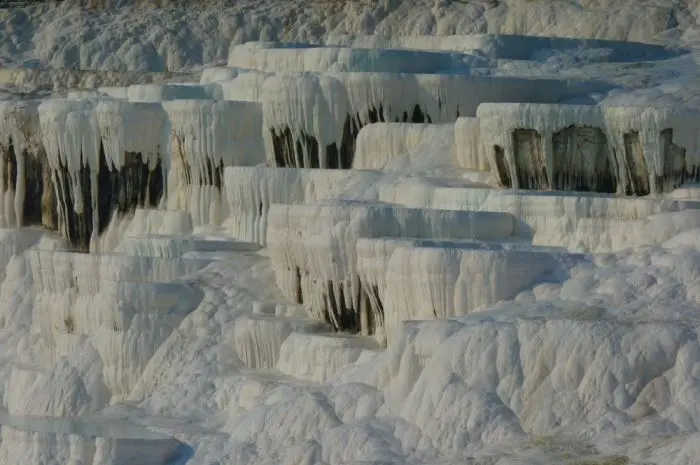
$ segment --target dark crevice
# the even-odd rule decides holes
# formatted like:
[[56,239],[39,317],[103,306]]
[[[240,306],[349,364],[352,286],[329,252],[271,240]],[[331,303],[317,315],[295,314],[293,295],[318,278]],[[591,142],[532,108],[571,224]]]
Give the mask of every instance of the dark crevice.
[[650,194],[649,172],[642,146],[639,134],[636,130],[624,135],[624,152],[627,180],[625,194],[630,195],[645,196]]
[[[93,175],[89,167],[81,161],[81,167],[77,173],[70,173],[63,163],[55,174],[57,183],[58,199],[60,205],[58,219],[69,243],[79,251],[88,251],[96,218],[97,234],[103,234],[115,213],[121,216],[140,208],[158,207],[164,192],[162,166],[160,160],[152,170],[147,161],[143,160],[142,153],[125,152],[125,164],[116,170],[107,163],[104,148],[101,143],[99,151],[99,165],[96,175],[97,192],[93,192]],[[78,214],[75,210],[76,191],[74,192],[75,185],[79,189],[83,204],[82,211]],[[42,203],[51,204],[51,197],[44,196]],[[44,173],[44,180],[50,174]],[[73,176],[79,177],[74,181]],[[97,208],[94,212],[93,205]]]
[[685,148],[679,146],[673,143],[673,129],[668,128],[661,131],[661,136],[663,147],[663,157],[664,163],[662,176],[656,176],[656,180],[657,192],[667,192],[679,187],[686,182],[697,182],[697,177],[694,177],[688,169]]
[[551,185],[547,170],[545,157],[542,145],[543,144],[542,137],[537,131],[530,129],[515,129],[512,134],[512,145],[514,149],[514,158],[518,185],[517,187],[521,189],[542,190],[547,190],[551,189]]
[[41,225],[43,216],[43,208],[42,204],[44,187],[44,167],[41,159],[25,151],[23,155],[25,166],[24,178],[25,192],[23,206],[23,225]]
[[298,304],[303,304],[303,295],[301,283],[301,272],[299,267],[295,267],[295,277],[296,291],[295,302]]
[[552,188],[558,190],[568,190],[585,192],[616,193],[618,185],[612,163],[612,157],[609,151],[607,138],[600,128],[571,125],[552,135],[552,145],[554,154],[553,161]]
[[338,293],[336,297],[335,287],[333,281],[326,282],[326,294],[325,298],[326,304],[326,309],[324,313],[328,314],[330,318],[329,322],[336,331],[342,331],[352,333],[357,333],[361,330],[359,314],[355,308],[347,306],[346,302],[344,285],[341,283],[337,283]]
[[[334,331],[354,334],[362,331],[367,334],[376,334],[376,328],[384,325],[384,310],[382,302],[379,296],[379,289],[375,286],[361,286],[354,295],[348,296],[346,286],[342,283],[330,281],[326,281],[323,290],[323,300],[324,304],[320,311],[323,319],[331,326]],[[349,305],[347,297],[351,297]],[[299,298],[297,303],[301,303]]]
[[513,187],[510,171],[506,161],[503,147],[498,145],[494,145],[494,154],[495,160],[497,167],[497,173],[499,178],[499,182],[502,187],[509,188]]
[[[44,215],[44,207],[42,201],[44,195],[46,183],[44,177],[44,172],[48,169],[46,158],[43,151],[38,154],[31,153],[25,149],[21,154],[17,153],[14,143],[10,137],[9,143],[2,154],[5,165],[5,170],[3,174],[5,192],[16,192],[21,182],[24,192],[21,224],[16,226],[25,226],[42,225],[42,219]],[[19,179],[20,172],[19,168],[20,156],[24,164],[24,171],[21,179]],[[46,195],[51,196],[53,190],[49,189]],[[54,205],[47,202],[47,207],[51,208]],[[52,223],[48,222],[47,227],[51,227]]]
[[[84,164],[81,156],[80,170],[73,175],[69,172],[68,167],[61,161],[57,175],[60,181],[59,200],[61,205],[60,220],[63,225],[63,229],[67,241],[79,251],[88,251],[93,227],[92,218],[93,213],[92,206],[92,186],[90,169]],[[76,212],[76,200],[79,196],[72,190],[76,184],[80,190],[83,207],[80,212]],[[78,179],[72,179],[75,174]]]

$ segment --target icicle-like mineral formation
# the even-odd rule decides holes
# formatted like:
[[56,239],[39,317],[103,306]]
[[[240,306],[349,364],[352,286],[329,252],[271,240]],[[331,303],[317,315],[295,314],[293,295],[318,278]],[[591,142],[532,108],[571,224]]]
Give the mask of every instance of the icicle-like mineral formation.
[[263,132],[270,164],[274,166],[320,168],[350,168],[355,152],[355,140],[360,129],[367,124],[379,122],[454,123],[459,116],[475,116],[477,107],[481,102],[555,102],[589,92],[601,84],[559,80],[475,76],[451,74],[333,73],[316,75],[305,74],[271,76],[264,82],[261,99],[263,106]]
[[50,229],[56,229],[56,205],[55,194],[51,181],[51,174],[40,138],[39,119],[37,108],[39,102],[31,101],[0,101],[0,227],[18,227],[32,225],[42,225]]
[[586,191],[641,196],[671,191],[685,182],[697,182],[700,178],[698,149],[700,145],[700,112],[675,108],[605,107],[577,105],[508,104],[483,104],[478,109],[480,158],[488,159],[492,170],[497,173],[502,186],[520,189]]
[[49,100],[41,103],[38,108],[43,145],[45,149],[52,182],[57,201],[58,230],[78,250],[88,250],[91,242],[105,230],[115,213],[124,214],[139,207],[158,206],[163,194],[163,176],[160,152],[165,116],[159,104],[139,104],[116,100],[108,100],[97,102],[61,100]]
[[509,214],[478,212],[414,209],[394,205],[340,200],[308,205],[272,205],[269,212],[267,241],[278,285],[287,297],[305,306],[313,317],[329,322],[337,330],[370,333],[374,332],[375,318],[368,297],[363,293],[356,266],[356,243],[359,238],[398,237],[469,239],[504,239],[513,234],[513,219]]
[[168,208],[190,211],[195,224],[217,224],[227,217],[226,203],[222,201],[222,191],[224,168],[230,166],[243,166],[263,163],[265,158],[262,137],[260,130],[262,118],[260,104],[252,102],[190,100],[180,100],[162,103],[169,120],[168,150],[170,162],[168,180]]

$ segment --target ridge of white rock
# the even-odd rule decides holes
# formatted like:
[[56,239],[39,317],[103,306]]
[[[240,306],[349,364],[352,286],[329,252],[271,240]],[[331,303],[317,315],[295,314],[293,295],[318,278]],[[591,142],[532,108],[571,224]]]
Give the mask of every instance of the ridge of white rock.
[[299,72],[401,72],[414,74],[447,71],[460,62],[466,60],[466,56],[434,51],[405,50],[382,48],[351,48],[332,46],[321,47],[283,48],[265,48],[251,47],[246,45],[230,47],[227,66],[265,71],[272,70],[282,73]]
[[516,235],[529,238],[536,245],[561,246],[573,251],[586,252],[608,252],[645,244],[660,244],[692,225],[698,220],[698,202],[663,198],[639,197],[624,197],[599,194],[567,192],[539,192],[520,190],[499,190],[461,180],[445,180],[406,178],[391,181],[377,185],[378,200],[405,205],[409,207],[503,212],[512,214],[515,218],[514,227]]
[[466,53],[480,53],[492,58],[514,60],[535,60],[546,57],[549,53],[578,50],[597,52],[594,56],[596,61],[611,62],[623,62],[667,58],[682,51],[658,45],[640,42],[563,37],[541,37],[529,35],[489,34],[480,33],[467,35],[433,35],[407,36],[395,35],[391,36],[373,35],[332,35],[326,38],[325,44],[337,46],[364,48],[389,48],[450,51]]
[[382,177],[381,173],[368,170],[329,170],[319,169],[273,168],[257,166],[255,167],[229,167],[225,169],[226,191],[229,216],[225,223],[226,228],[236,237],[263,245],[267,244],[268,215],[271,204],[306,204],[347,195],[353,196],[366,190]]

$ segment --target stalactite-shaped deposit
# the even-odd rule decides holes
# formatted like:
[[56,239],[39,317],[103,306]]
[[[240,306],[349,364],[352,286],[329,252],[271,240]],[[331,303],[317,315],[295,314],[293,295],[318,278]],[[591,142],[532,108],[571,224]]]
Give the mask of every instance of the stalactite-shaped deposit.
[[336,330],[371,333],[376,320],[369,296],[363,291],[356,267],[357,259],[356,243],[359,238],[392,237],[434,237],[464,239],[503,239],[513,234],[513,218],[507,214],[479,212],[413,209],[395,205],[347,201],[327,201],[318,204],[304,205],[272,205],[269,212],[267,241],[278,285],[288,298],[303,304],[315,318],[328,321]]
[[98,102],[57,100],[48,100],[39,105],[39,116],[43,141],[56,195],[58,229],[78,250],[88,250],[92,241],[105,231],[114,214],[133,212],[136,208],[158,206],[163,195],[163,176],[160,150],[165,119],[160,105],[108,100]]
[[700,178],[700,154],[700,112],[683,108],[623,107],[576,105],[505,104],[482,104],[478,109],[479,129],[479,145],[482,157],[487,158],[503,186],[519,189],[585,191],[640,196],[668,192],[687,182],[697,182]]
[[346,168],[351,167],[355,151],[355,140],[362,126],[375,122],[453,123],[461,116],[475,117],[477,106],[482,102],[503,102],[514,101],[555,102],[589,92],[594,88],[601,88],[600,84],[558,80],[474,76],[455,74],[404,74],[343,72],[322,74],[276,75],[268,77],[264,83],[260,100],[263,106],[263,132],[269,164],[275,166],[317,168]]

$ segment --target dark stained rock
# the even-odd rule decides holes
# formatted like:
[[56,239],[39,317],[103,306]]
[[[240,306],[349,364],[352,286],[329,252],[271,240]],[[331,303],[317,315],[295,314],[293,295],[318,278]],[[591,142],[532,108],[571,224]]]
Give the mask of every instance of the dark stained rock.
[[[107,163],[102,145],[100,145],[100,164],[96,174],[83,162],[78,173],[70,173],[64,164],[54,173],[57,184],[58,198],[58,220],[61,230],[70,244],[79,251],[88,251],[95,224],[97,225],[97,234],[103,234],[115,214],[122,215],[132,212],[138,208],[157,207],[164,193],[162,166],[160,160],[152,170],[140,153],[125,153],[125,165],[117,169],[112,169]],[[79,194],[83,200],[83,209],[77,213],[75,206],[78,193],[73,191],[76,183],[80,190]],[[97,190],[93,191],[93,179]]]

